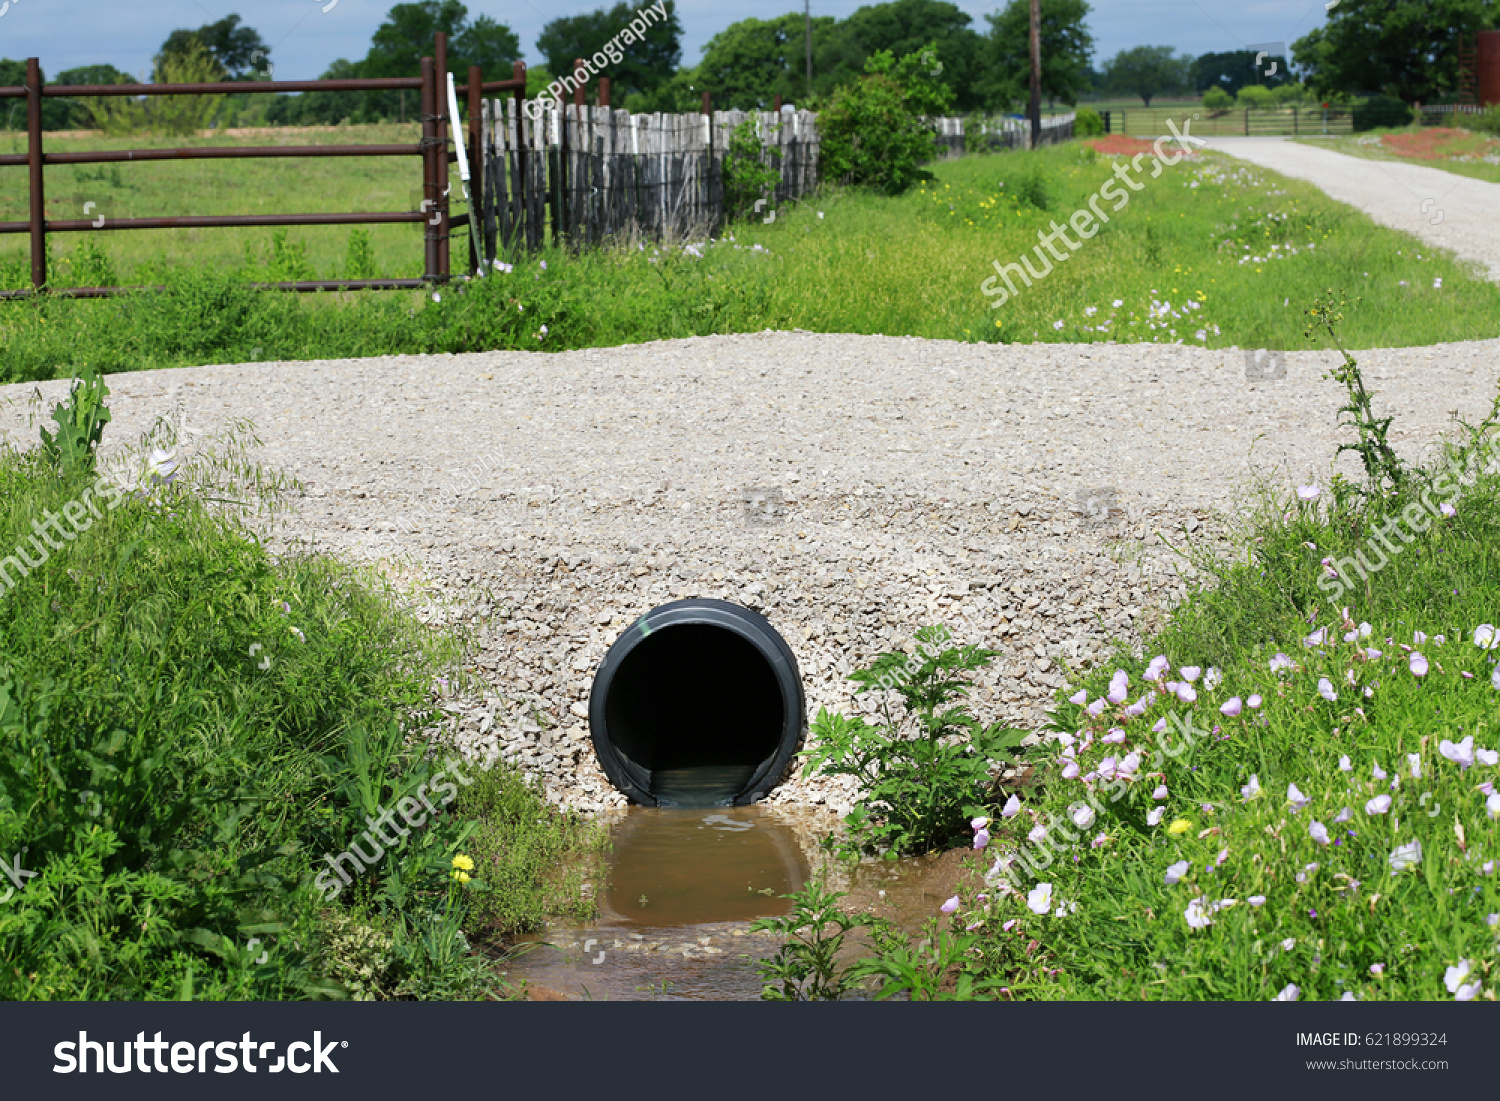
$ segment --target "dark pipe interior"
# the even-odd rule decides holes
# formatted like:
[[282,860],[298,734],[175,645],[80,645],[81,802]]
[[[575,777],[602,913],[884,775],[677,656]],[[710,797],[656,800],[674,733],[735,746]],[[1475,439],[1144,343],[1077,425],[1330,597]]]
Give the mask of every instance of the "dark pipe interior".
[[605,705],[610,739],[632,777],[664,805],[691,806],[727,805],[742,789],[756,769],[776,753],[784,723],[784,702],[771,666],[755,646],[732,631],[711,625],[688,624],[664,628],[644,639],[626,656],[615,676]]

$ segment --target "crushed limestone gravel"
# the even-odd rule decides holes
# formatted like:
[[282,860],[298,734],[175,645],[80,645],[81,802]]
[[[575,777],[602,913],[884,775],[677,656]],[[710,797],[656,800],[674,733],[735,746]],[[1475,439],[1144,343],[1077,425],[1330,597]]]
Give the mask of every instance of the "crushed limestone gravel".
[[[969,344],[921,339],[773,331],[558,353],[514,352],[213,366],[112,376],[104,459],[165,415],[208,433],[235,416],[251,419],[265,445],[258,461],[296,476],[307,491],[291,521],[269,534],[272,549],[305,548],[383,562],[418,586],[431,622],[466,621],[481,639],[473,666],[489,689],[475,698],[443,698],[452,737],[472,756],[501,756],[543,776],[550,800],[592,813],[622,803],[595,763],[587,729],[588,693],[595,670],[617,635],[651,606],[687,596],[717,597],[762,610],[796,653],[812,717],[820,707],[874,716],[874,701],[843,678],[930,623],[945,622],[960,639],[1004,651],[982,674],[972,703],[979,718],[1035,729],[1070,671],[1109,656],[1112,639],[1132,645],[1185,590],[1180,559],[1161,540],[1217,539],[1255,476],[1282,486],[1329,476],[1342,390],[1320,376],[1337,361],[1332,352],[1287,352],[1284,378],[1248,381],[1245,352],[1166,345]],[[1478,420],[1493,397],[1500,340],[1358,353],[1379,414],[1394,413],[1393,441],[1406,456],[1441,434],[1452,409]],[[790,778],[768,802],[844,811],[854,796],[848,782]],[[0,428],[15,446],[33,446],[25,385],[0,387]],[[65,381],[40,384],[47,410],[67,393]]]

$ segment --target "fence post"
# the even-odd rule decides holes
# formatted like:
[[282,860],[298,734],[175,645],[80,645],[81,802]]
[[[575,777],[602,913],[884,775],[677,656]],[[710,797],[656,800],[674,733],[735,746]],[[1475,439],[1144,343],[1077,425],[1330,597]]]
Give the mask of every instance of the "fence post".
[[1298,135],[1299,131],[1298,120],[1298,108],[1294,105],[1292,109],[1294,133],[1294,136]]
[[[515,92],[516,147],[514,153],[516,168],[515,177],[520,183],[512,188],[516,192],[511,197],[512,208],[514,215],[512,241],[529,240],[530,228],[530,215],[527,201],[528,183],[527,171],[526,116],[525,112],[527,71],[524,61],[518,60],[513,63],[513,77],[522,83]],[[497,202],[504,193],[497,179],[496,188]],[[502,114],[500,121],[500,133],[505,134]]]
[[481,215],[484,205],[484,170],[482,140],[482,73],[478,64],[469,67],[467,95],[469,142],[468,148],[470,184],[469,205],[471,256],[468,270],[471,275],[480,270],[482,263],[489,258],[479,255],[472,243],[479,240],[484,228],[484,220]]
[[42,132],[42,84],[39,58],[31,57],[26,64],[28,154],[30,205],[31,278],[34,290],[41,290],[47,282],[45,208]]
[[711,95],[706,89],[702,94],[702,104],[701,113],[705,115],[712,115],[712,110]]
[[437,31],[435,45],[434,98],[436,119],[436,136],[438,143],[436,160],[439,167],[438,180],[438,206],[439,222],[438,261],[442,281],[446,282],[451,277],[450,254],[451,233],[449,196],[451,175],[448,158],[448,130],[446,85],[448,72],[447,55],[447,34]]
[[599,79],[598,102],[598,106],[602,108],[606,108],[610,107],[610,81],[608,77],[601,76]]
[[420,92],[421,136],[423,178],[424,277],[430,283],[438,280],[440,269],[437,232],[431,217],[437,210],[438,194],[440,190],[436,165],[437,142],[435,112],[435,67],[432,57],[423,57],[420,62],[421,85]]
[[782,95],[778,93],[774,96],[773,105],[773,112],[778,116],[780,115],[783,103]]
[[1249,136],[1250,132],[1250,122],[1249,124],[1250,109],[1247,107],[1244,114],[1244,132],[1245,136]]
[[1105,133],[1108,134],[1112,133],[1111,126],[1111,111],[1106,110],[1102,112],[1104,128]]
[[585,79],[575,84],[573,101],[575,106],[582,107],[585,101],[585,89],[587,72],[584,59],[575,59],[573,72],[575,76],[582,70],[585,74]]

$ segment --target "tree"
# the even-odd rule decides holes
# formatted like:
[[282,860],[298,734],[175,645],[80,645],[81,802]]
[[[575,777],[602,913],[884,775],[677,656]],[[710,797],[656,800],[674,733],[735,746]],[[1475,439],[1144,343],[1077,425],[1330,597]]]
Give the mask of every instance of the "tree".
[[1208,89],[1204,95],[1202,101],[1203,107],[1216,114],[1221,114],[1233,106],[1234,100],[1223,87],[1213,86]]
[[1187,84],[1189,61],[1185,58],[1177,58],[1171,46],[1142,46],[1120,52],[1105,65],[1111,88],[1118,92],[1129,92],[1141,97],[1145,105],[1149,107],[1151,99],[1161,92],[1177,90]]
[[[107,133],[162,132],[178,136],[190,134],[206,126],[224,99],[223,95],[178,95],[139,97],[126,96],[101,98],[84,101],[95,125]],[[216,83],[224,78],[224,68],[201,41],[191,37],[177,49],[158,54],[153,72],[153,84]]]
[[[1060,100],[1070,105],[1075,104],[1079,93],[1090,89],[1090,61],[1095,43],[1084,23],[1091,10],[1086,0],[1041,0],[1041,93],[1050,100]],[[1003,110],[1026,97],[1030,71],[1029,34],[1029,0],[1011,0],[1003,11],[985,16],[990,26],[983,53],[984,73],[979,86],[984,105]]]
[[[680,63],[682,25],[677,15],[676,0],[664,0],[665,19],[655,16],[637,41],[616,43],[619,61],[605,54],[606,64],[593,70],[596,75],[609,77],[613,89],[623,93],[649,93],[670,78]],[[602,8],[587,14],[556,19],[546,24],[537,40],[537,49],[545,56],[548,69],[557,74],[573,73],[576,59],[592,59],[631,25],[638,10],[629,3],[622,2],[607,10]]]
[[[927,65],[927,73],[952,89],[958,110],[969,111],[982,105],[976,85],[981,76],[983,38],[971,28],[972,18],[948,0],[894,0],[859,8],[840,24],[829,42],[825,60],[833,64],[827,75],[835,86],[861,77],[869,58],[884,50],[896,58],[921,57],[924,47],[932,47],[937,59]],[[815,75],[820,72],[815,52]]]
[[[43,102],[43,127],[50,130],[84,129],[93,126],[93,119],[85,100],[45,98]],[[110,64],[95,64],[59,72],[53,83],[64,85],[108,85],[132,79],[129,75],[120,71]],[[4,78],[0,76],[0,83],[5,83]]]
[[[1189,72],[1189,79],[1194,91],[1203,92],[1216,86],[1232,97],[1246,84],[1261,84],[1267,87],[1274,88],[1293,81],[1288,59],[1278,55],[1268,55],[1257,67],[1255,51],[1241,50],[1235,51],[1202,54],[1192,62]],[[1276,69],[1275,74],[1265,75],[1274,60]]]
[[[805,22],[802,14],[793,13],[765,21],[753,18],[736,22],[714,36],[704,47],[702,62],[691,72],[694,76],[682,87],[694,86],[701,99],[701,91],[709,90],[716,105],[729,109],[768,109],[778,94],[788,103],[803,103],[806,99],[805,54]],[[838,22],[834,17],[820,16],[811,20],[816,74],[824,73],[818,62],[825,61]],[[825,92],[833,89],[827,76],[820,77]]]
[[[379,121],[382,105],[372,93],[351,91],[316,91],[278,97],[267,111],[267,122],[283,125],[337,125],[346,118],[354,122]],[[352,79],[361,75],[361,64],[338,58],[319,77],[324,80]]]
[[224,71],[229,80],[254,79],[267,68],[270,50],[257,31],[248,26],[240,26],[241,20],[237,14],[231,14],[216,22],[204,25],[195,30],[181,29],[173,31],[162,45],[159,56],[184,53],[192,41],[199,42]]
[[436,33],[448,35],[448,70],[464,80],[470,65],[479,64],[490,80],[508,74],[514,60],[521,56],[519,39],[508,27],[482,15],[469,24],[467,9],[459,0],[420,0],[420,2],[398,4],[390,9],[385,20],[374,33],[370,50],[359,64],[360,77],[410,77],[419,75],[421,57],[434,55]]
[[[519,39],[508,27],[482,15],[469,24],[466,6],[458,0],[422,0],[394,5],[374,34],[367,56],[344,75],[375,78],[419,76],[421,57],[434,55],[436,33],[448,35],[448,70],[463,80],[471,63],[480,65],[489,80],[508,75],[515,59],[521,56]],[[356,119],[415,117],[417,99],[414,92],[409,100],[402,92],[371,93],[359,93],[364,106],[348,117]]]
[[1291,44],[1295,62],[1307,74],[1305,81],[1317,95],[1382,91],[1406,101],[1433,101],[1459,90],[1457,48],[1460,35],[1472,43],[1478,31],[1500,25],[1500,0],[1345,0],[1329,13],[1328,23]]

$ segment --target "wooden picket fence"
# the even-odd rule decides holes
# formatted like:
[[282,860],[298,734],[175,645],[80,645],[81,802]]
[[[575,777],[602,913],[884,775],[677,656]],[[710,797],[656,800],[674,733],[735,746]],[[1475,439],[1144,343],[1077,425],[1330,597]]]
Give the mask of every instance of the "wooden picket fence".
[[759,112],[719,111],[708,114],[635,114],[607,107],[556,105],[542,107],[534,118],[513,99],[485,101],[482,123],[485,174],[482,222],[488,255],[540,248],[547,237],[581,246],[634,235],[658,239],[715,233],[725,222],[723,169],[730,133],[748,118],[757,122],[765,163],[779,171],[779,183],[767,199],[767,210],[804,196],[816,186],[819,143],[815,115],[808,111]]
[[[819,141],[815,112],[786,109],[781,112],[714,111],[710,114],[635,114],[605,106],[522,103],[510,98],[484,100],[481,123],[484,176],[481,222],[486,258],[539,249],[548,240],[584,247],[626,238],[678,239],[715,233],[725,225],[724,162],[731,133],[748,118],[756,123],[764,163],[779,171],[779,183],[765,199],[767,212],[808,195],[818,183]],[[1029,125],[1010,118],[971,121],[957,118],[935,118],[939,159],[1002,148],[1025,148],[1029,140]],[[1043,144],[1071,138],[1072,115],[1044,119]]]

